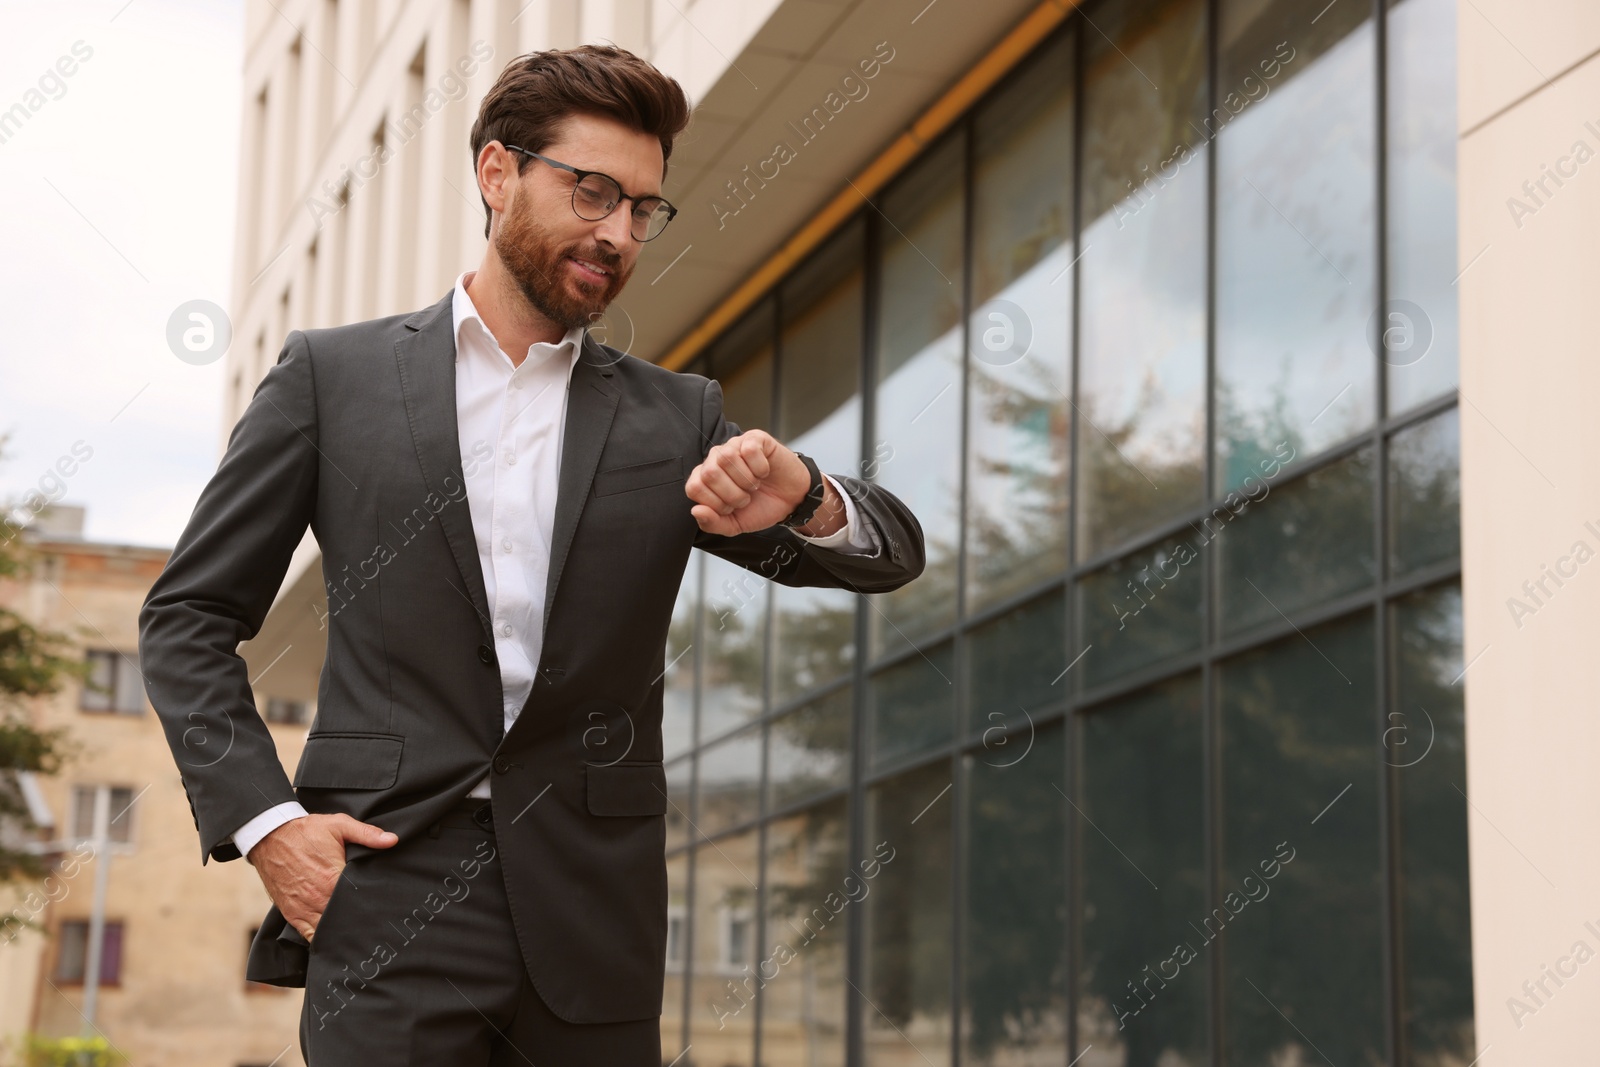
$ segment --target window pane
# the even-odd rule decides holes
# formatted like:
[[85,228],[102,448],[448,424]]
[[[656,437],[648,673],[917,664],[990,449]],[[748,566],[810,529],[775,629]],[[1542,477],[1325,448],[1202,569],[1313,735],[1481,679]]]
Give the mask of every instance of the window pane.
[[846,685],[772,721],[769,735],[769,808],[780,808],[825,791],[843,786],[848,782],[853,689]]
[[[863,227],[858,222],[834,238],[783,285],[781,302],[784,320],[781,342],[779,431],[789,447],[813,457],[825,473],[866,478],[860,461],[861,413],[859,386],[862,333],[862,257]],[[845,675],[854,661],[855,593],[839,589],[800,589],[774,586],[774,699],[779,702]]]
[[1389,488],[1392,531],[1390,567],[1395,575],[1457,557],[1460,552],[1460,474],[1458,409],[1453,409],[1422,424],[1400,432],[1391,439],[1389,454]]
[[1063,33],[1041,51],[974,119],[975,153],[973,296],[976,305],[970,325],[968,593],[973,608],[983,607],[1062,571],[1066,561],[1071,276],[1065,272],[1074,255],[1071,239],[1072,112],[1072,37]]
[[120,982],[120,975],[123,945],[123,926],[121,922],[107,921],[103,927],[102,950],[100,964],[100,982],[106,984],[116,984]]
[[1457,132],[1456,5],[1452,0],[1403,0],[1391,3],[1388,17],[1388,213],[1389,311],[1415,315],[1414,333],[1400,335],[1403,344],[1386,352],[1390,409],[1397,412],[1451,389],[1457,384],[1459,340],[1456,278],[1458,270],[1456,159]]
[[1205,117],[1206,53],[1205,7],[1199,0],[1143,0],[1097,8],[1096,32],[1085,36],[1083,257],[1079,265],[1081,307],[1079,556],[1089,558],[1200,502],[1203,497],[1206,333],[1206,146],[1200,132]]
[[665,817],[666,833],[666,848],[672,848],[687,844],[690,839],[690,826],[689,822],[691,807],[690,793],[693,770],[693,756],[666,765],[666,772],[669,807]]
[[667,857],[666,863],[668,882],[668,938],[661,1027],[664,1059],[669,1061],[681,1053],[684,1046],[683,1015],[686,980],[685,965],[687,926],[688,851]]
[[951,799],[942,793],[951,785],[950,763],[941,761],[878,785],[869,791],[864,857],[881,861],[875,885],[865,901],[865,1002],[862,1006],[866,1064],[893,1067],[914,1063],[938,1067],[949,1065],[951,976]]
[[139,658],[137,652],[118,654],[115,667],[115,707],[117,711],[130,714],[143,713],[145,697],[142,677],[139,670]]
[[695,670],[695,609],[697,604],[701,562],[705,553],[691,553],[675,602],[665,650],[666,672],[663,681],[663,713],[662,730],[664,759],[670,759],[689,750],[693,742]]
[[699,757],[699,796],[695,819],[699,834],[708,836],[758,817],[761,768],[761,728],[757,726],[746,730],[725,741],[706,748]]
[[951,431],[960,421],[962,328],[962,140],[949,136],[880,200],[886,223],[880,227],[882,300],[877,332],[878,353],[875,437],[894,453],[878,479],[906,503],[924,528],[927,567],[921,576],[901,590],[872,597],[873,648],[879,655],[902,648],[954,620],[956,561],[959,527],[959,435]]
[[1375,239],[1374,37],[1369,7],[1357,4],[1316,5],[1294,0],[1222,0],[1220,107],[1208,122],[1217,154],[1217,449],[1219,492],[1232,488],[1283,440],[1307,456],[1370,425],[1374,415],[1374,261]]
[[751,830],[696,849],[694,881],[694,954],[690,996],[690,1032],[686,1041],[694,1046],[693,1060],[725,1067],[749,1067],[753,1064],[756,984],[753,953],[736,964],[728,958],[741,924],[753,921],[758,889],[759,861],[757,831]]
[[701,682],[700,735],[702,739],[714,738],[760,715],[763,706],[762,657],[766,627],[767,599],[770,582],[763,576],[706,553],[699,553],[704,560],[704,606],[701,629],[703,678]]
[[1079,678],[1085,688],[1115,679],[1130,672],[1200,648],[1202,613],[1200,551],[1193,547],[1199,536],[1175,539],[1117,561],[1081,580],[1078,600],[1085,648]]
[[1083,946],[1080,967],[1080,1041],[1105,1050],[1107,1063],[1146,1067],[1208,1064],[1208,996],[1211,953],[1191,923],[1204,920],[1206,901],[1202,728],[1199,677],[1192,675],[1098,708],[1083,719],[1083,748],[1078,761],[1083,816],[1078,825]]
[[1463,687],[1456,683],[1462,669],[1462,606],[1459,586],[1454,583],[1410,596],[1395,605],[1393,633],[1396,641],[1396,701],[1383,733],[1384,760],[1399,769],[1400,838],[1407,1040],[1415,1063],[1469,1062],[1477,1053],[1474,1037],[1468,846],[1465,761]]
[[120,843],[128,843],[132,840],[133,824],[135,813],[133,809],[134,799],[134,790],[130,787],[112,787],[110,791],[108,817],[109,822],[108,831],[109,841]]
[[81,695],[80,706],[87,710],[107,710],[111,708],[114,695],[115,653],[97,650],[86,651],[88,672]]
[[807,1067],[841,1067],[845,1064],[846,958],[847,907],[872,889],[859,874],[847,871],[848,831],[846,801],[842,797],[772,824],[768,830],[766,866],[767,892],[766,943],[758,973],[762,981],[762,1061],[773,1064],[803,1064]]
[[88,839],[94,837],[94,811],[97,788],[93,786],[79,786],[73,787],[72,830],[75,839]]
[[1064,732],[1059,721],[1038,733],[1026,755],[993,748],[963,758],[968,791],[963,810],[970,847],[965,863],[962,1063],[1000,1066],[1066,1061],[1066,927],[1065,800],[1057,788],[1064,766]]
[[868,683],[868,750],[871,754],[871,769],[875,771],[906,757],[949,743],[954,733],[955,696],[953,687],[954,671],[952,645],[947,643],[914,655],[876,674]]
[[1208,537],[1221,535],[1223,629],[1231,634],[1369,586],[1376,578],[1373,533],[1372,449],[1362,449],[1349,457],[1316,470],[1305,477],[1277,487],[1247,482],[1241,492],[1232,493],[1204,522]]
[[1040,710],[1065,701],[1068,687],[1062,675],[1067,663],[1065,656],[1065,604],[1059,588],[973,630],[966,639],[969,716],[967,734],[981,734],[999,744],[1006,730],[1021,728]]
[[62,921],[58,934],[59,938],[56,972],[56,979],[62,981],[83,982],[86,972],[86,959],[88,922],[80,920]]
[[[1220,669],[1224,847],[1220,872],[1223,900],[1207,925],[1210,937],[1221,927],[1227,934],[1225,998],[1227,1062],[1247,1067],[1328,1061],[1336,1064],[1385,1063],[1381,923],[1383,904],[1379,836],[1371,615],[1363,615],[1312,629],[1224,663]],[[1272,904],[1253,908],[1254,895],[1271,892]]]

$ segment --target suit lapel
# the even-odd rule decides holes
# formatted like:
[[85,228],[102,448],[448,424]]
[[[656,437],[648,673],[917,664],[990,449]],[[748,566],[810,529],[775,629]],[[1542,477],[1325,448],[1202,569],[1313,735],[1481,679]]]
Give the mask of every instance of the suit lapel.
[[560,467],[557,503],[554,519],[542,628],[548,643],[550,617],[560,579],[598,463],[612,426],[620,395],[613,378],[613,362],[586,331],[581,352],[570,377]]
[[453,289],[436,304],[409,317],[404,324],[410,332],[396,342],[395,350],[408,422],[424,480],[429,489],[449,501],[437,515],[464,584],[452,585],[470,601],[479,617],[485,636],[492,638],[486,593],[461,470],[455,375],[456,340],[453,334]]

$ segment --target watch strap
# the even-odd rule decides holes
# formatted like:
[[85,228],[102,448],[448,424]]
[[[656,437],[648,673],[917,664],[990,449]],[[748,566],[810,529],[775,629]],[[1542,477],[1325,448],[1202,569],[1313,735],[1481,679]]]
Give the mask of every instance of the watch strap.
[[806,495],[791,513],[778,524],[790,529],[804,525],[810,521],[825,498],[825,486],[819,467],[811,457],[797,451],[796,455],[808,469],[810,476],[810,486]]

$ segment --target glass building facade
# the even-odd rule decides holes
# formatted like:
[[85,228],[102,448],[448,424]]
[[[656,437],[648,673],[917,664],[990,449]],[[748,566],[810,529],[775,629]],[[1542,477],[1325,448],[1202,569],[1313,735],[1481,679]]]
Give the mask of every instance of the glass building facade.
[[832,471],[883,483],[915,510],[927,536],[927,572],[893,595],[789,589],[698,552],[681,588],[667,655],[669,934],[663,1060],[701,1067],[956,1064],[1152,1067],[1303,1064],[1465,1066],[1473,1060],[1463,717],[1456,384],[1455,5],[1447,0],[1114,0],[1081,8],[686,368],[721,380],[730,421],[770,431]]

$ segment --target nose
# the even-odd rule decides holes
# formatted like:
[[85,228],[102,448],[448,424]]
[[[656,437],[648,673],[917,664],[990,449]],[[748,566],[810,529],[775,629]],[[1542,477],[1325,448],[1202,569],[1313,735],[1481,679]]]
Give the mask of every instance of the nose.
[[631,233],[632,203],[623,200],[611,213],[597,223],[597,238],[608,243],[614,251],[625,256],[637,243]]

